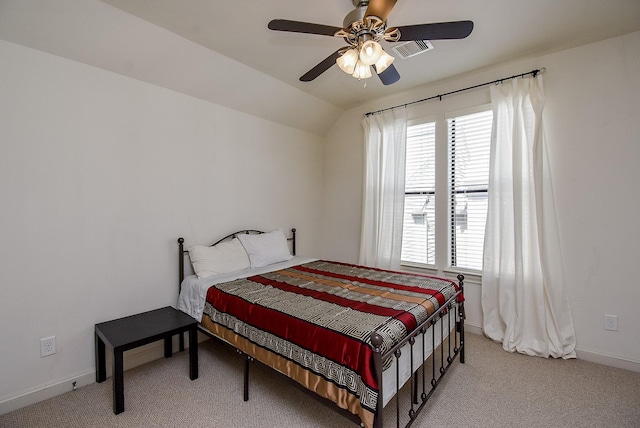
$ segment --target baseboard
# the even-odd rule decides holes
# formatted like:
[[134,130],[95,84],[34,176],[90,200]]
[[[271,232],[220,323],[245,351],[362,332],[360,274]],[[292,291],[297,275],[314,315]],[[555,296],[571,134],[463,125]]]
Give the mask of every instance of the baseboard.
[[628,370],[636,372],[640,372],[640,362],[602,353],[601,352],[584,349],[576,348],[577,358],[587,361],[612,367]]
[[[640,372],[640,362],[602,353],[602,352],[578,348],[575,349],[577,358],[587,361],[611,367],[628,370],[636,372]],[[483,328],[480,326],[472,325],[466,322],[465,323],[465,332],[468,332],[484,336]]]
[[88,385],[95,382],[95,370],[74,376],[70,378],[42,386],[33,390],[5,400],[0,403],[0,415],[46,400],[73,390],[73,389]]
[[[29,391],[7,399],[0,402],[0,414],[4,414],[54,397],[71,391],[75,388],[79,388],[95,382],[95,369],[72,377],[41,386]],[[125,371],[164,357],[164,341],[159,341],[124,352],[124,365]],[[111,376],[112,369],[111,358],[112,358],[107,349],[106,360],[107,376]],[[173,341],[173,346],[174,352],[178,352],[178,339],[176,335]],[[208,337],[200,334],[198,340],[200,342],[208,339]],[[185,340],[185,347],[187,348],[188,340]],[[110,378],[107,382],[111,383]]]
[[[71,391],[75,388],[79,388],[95,382],[95,369],[66,379],[39,387],[27,392],[0,402],[0,414],[4,414],[54,397]],[[630,360],[589,350],[576,348],[576,354],[579,359],[617,368],[640,372],[640,362]],[[125,371],[163,357],[164,353],[163,341],[159,341],[127,352],[125,356]],[[480,335],[484,334],[481,326],[465,323],[465,332]],[[107,355],[107,376],[111,375],[110,355]],[[208,340],[207,336],[200,334],[198,342]],[[177,338],[174,338],[174,351],[177,351]]]
[[484,335],[483,330],[481,326],[474,325],[467,322],[464,323],[465,332],[467,332],[478,335]]

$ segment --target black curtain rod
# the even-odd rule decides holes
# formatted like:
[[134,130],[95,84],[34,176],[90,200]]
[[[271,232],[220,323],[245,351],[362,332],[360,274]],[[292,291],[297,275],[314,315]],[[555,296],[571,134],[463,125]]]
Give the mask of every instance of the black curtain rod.
[[525,76],[530,75],[535,78],[539,73],[543,73],[547,70],[543,67],[543,68],[533,70],[528,72],[499,79],[493,81],[480,84],[449,92],[442,94],[433,96],[415,101],[386,108],[371,112],[365,113],[365,116],[369,117],[368,116],[380,113],[397,108],[404,107],[415,104],[435,99],[439,99],[441,101],[443,97],[462,92],[493,84],[503,83],[505,81]]

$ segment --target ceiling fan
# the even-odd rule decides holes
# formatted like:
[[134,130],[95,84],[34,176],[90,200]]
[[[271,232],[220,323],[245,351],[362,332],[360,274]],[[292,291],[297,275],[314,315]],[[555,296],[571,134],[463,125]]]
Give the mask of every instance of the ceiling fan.
[[387,17],[398,0],[352,0],[355,9],[346,16],[341,27],[281,19],[275,19],[269,22],[268,28],[272,30],[290,32],[313,34],[343,38],[349,46],[340,48],[299,78],[305,83],[314,80],[336,63],[346,73],[360,79],[372,77],[371,66],[375,70],[383,84],[390,85],[401,79],[393,63],[395,58],[385,52],[379,42],[383,40],[390,42],[428,40],[461,39],[466,37],[472,32],[474,24],[471,20],[411,25],[395,27],[387,27]]

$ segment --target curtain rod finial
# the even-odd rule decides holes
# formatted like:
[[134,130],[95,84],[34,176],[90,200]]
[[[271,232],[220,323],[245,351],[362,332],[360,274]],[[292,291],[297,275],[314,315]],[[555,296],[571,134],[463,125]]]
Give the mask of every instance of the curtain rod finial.
[[534,78],[537,77],[538,74],[544,74],[546,72],[546,68],[544,67],[539,68],[541,69],[537,69],[532,71],[532,75]]

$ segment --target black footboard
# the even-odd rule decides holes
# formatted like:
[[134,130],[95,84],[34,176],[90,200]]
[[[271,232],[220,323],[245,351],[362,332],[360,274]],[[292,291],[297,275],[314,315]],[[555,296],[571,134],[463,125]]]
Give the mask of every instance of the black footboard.
[[[456,356],[460,355],[460,362],[464,364],[464,302],[458,302],[459,296],[463,294],[463,275],[458,275],[460,290],[426,320],[415,328],[406,338],[384,353],[382,351],[383,338],[377,333],[372,334],[371,341],[374,354],[374,360],[377,378],[379,382],[379,393],[374,428],[383,428],[383,419],[384,407],[383,363],[389,359],[395,359],[396,385],[395,397],[389,404],[395,401],[396,413],[396,428],[411,426],[454,361]],[[405,394],[401,396],[400,366],[399,361],[403,353],[408,351],[413,375],[409,379],[408,389],[402,389]],[[426,340],[431,342],[432,356],[424,355],[424,344]],[[418,361],[414,361],[414,349],[417,345],[419,350],[417,354],[421,356]],[[442,341],[439,346],[436,340],[436,332]],[[444,332],[449,332],[445,339]]]

